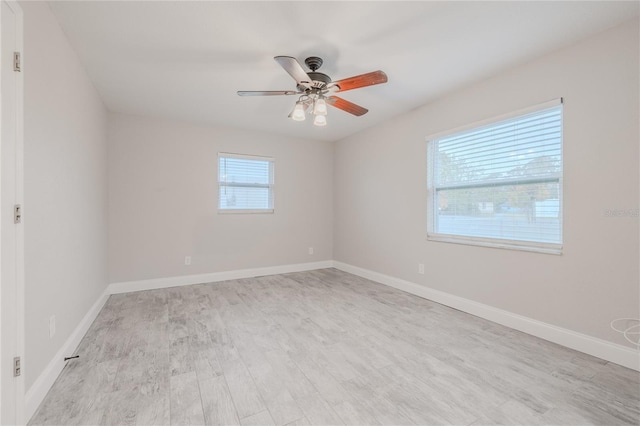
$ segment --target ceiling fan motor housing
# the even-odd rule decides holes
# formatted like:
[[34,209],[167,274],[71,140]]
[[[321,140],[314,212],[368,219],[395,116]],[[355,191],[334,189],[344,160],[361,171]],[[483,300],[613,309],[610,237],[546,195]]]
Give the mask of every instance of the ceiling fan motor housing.
[[308,74],[310,78],[314,81],[321,82],[327,84],[331,82],[331,78],[327,75],[323,73],[317,72],[310,72],[306,74]]
[[310,78],[311,87],[307,87],[303,85],[297,85],[298,90],[306,92],[310,91],[314,89],[324,89],[328,84],[332,82],[331,78],[327,75],[323,73],[317,72],[308,72],[307,74]]
[[[319,57],[312,56],[305,59],[305,63],[311,71],[307,73],[311,80],[311,89],[321,89],[323,88],[332,81],[330,77],[323,73],[316,71],[323,65],[323,60]],[[302,86],[297,86],[301,90],[308,91],[309,89]]]

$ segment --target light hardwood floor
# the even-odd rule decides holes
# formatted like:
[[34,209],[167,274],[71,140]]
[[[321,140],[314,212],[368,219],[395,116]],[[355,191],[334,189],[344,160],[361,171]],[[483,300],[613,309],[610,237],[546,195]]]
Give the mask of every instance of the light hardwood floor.
[[318,425],[341,424],[448,424],[463,425],[508,424],[607,425],[640,423],[640,378],[639,373],[355,276],[331,269],[125,294],[112,295],[76,351],[80,358],[69,362],[29,424],[115,424],[161,425],[165,424]]

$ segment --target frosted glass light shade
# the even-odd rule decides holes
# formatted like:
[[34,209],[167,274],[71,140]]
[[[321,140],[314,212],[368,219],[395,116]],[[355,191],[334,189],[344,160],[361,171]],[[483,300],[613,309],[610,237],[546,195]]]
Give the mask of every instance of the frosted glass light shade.
[[326,116],[324,115],[316,115],[314,119],[314,123],[313,124],[317,126],[325,126],[327,123]]
[[301,102],[296,102],[296,104],[292,112],[291,117],[294,121],[304,121],[305,119],[305,113],[303,105]]
[[321,98],[320,98],[315,101],[314,106],[314,112],[313,110],[314,115],[327,115],[327,106],[325,100]]

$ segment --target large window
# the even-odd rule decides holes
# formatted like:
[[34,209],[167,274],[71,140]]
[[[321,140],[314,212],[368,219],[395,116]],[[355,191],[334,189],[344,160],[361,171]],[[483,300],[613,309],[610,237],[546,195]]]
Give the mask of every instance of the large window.
[[504,117],[428,139],[428,239],[443,241],[560,253],[562,241],[562,104],[559,100]]
[[274,162],[273,158],[224,153],[218,153],[218,208],[220,212],[255,213],[273,213],[274,205],[273,189],[274,183]]

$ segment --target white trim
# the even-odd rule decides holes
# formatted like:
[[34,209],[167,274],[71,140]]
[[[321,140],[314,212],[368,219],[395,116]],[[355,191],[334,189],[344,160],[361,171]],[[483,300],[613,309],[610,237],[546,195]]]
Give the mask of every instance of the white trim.
[[53,385],[55,381],[65,366],[64,357],[73,354],[84,336],[108,299],[109,293],[107,287],[90,309],[59,350],[43,371],[38,377],[26,393],[25,398],[25,423],[29,421]]
[[359,267],[340,262],[334,261],[334,267],[343,271],[369,279],[418,296],[500,324],[561,345],[635,370],[640,371],[640,351],[574,331],[536,320],[464,298],[404,280]]
[[[6,204],[19,204],[24,208],[24,113],[24,65],[25,61],[24,46],[24,14],[17,0],[3,0],[15,16],[15,51],[20,53],[21,72],[14,72],[15,82],[15,104],[11,107],[15,108],[15,168],[13,176],[9,177],[2,170],[2,178],[13,181],[15,188],[15,198],[11,200],[2,200],[2,206],[6,209]],[[2,325],[6,329],[10,327],[15,329],[15,344],[13,356],[19,356],[21,360],[21,365],[23,372],[27,363],[25,353],[25,300],[24,293],[25,289],[24,280],[24,214],[20,225],[13,225],[15,229],[15,265],[1,265],[8,268],[15,267],[15,317],[11,318],[8,325]],[[0,407],[0,419],[2,419],[2,409],[9,411],[15,409],[15,423],[20,424],[25,424],[25,374],[23,373],[11,383],[0,384],[0,398],[3,391],[15,392],[15,407],[11,408]],[[5,336],[0,333],[0,355],[3,350],[3,340]],[[9,282],[2,284],[6,286],[14,284]],[[3,364],[4,369],[7,364]]]
[[194,275],[178,276],[154,279],[124,282],[113,283],[109,285],[109,290],[110,294],[114,294],[157,289],[196,284],[209,283],[237,279],[248,278],[266,275],[272,275],[328,268],[333,267],[333,261],[329,260],[316,262],[285,265],[228,271]]
[[218,214],[271,214],[275,213],[273,208],[269,209],[222,209],[218,208]]
[[264,161],[275,162],[275,158],[267,156],[263,156],[243,154],[223,152],[218,152],[218,158],[222,157],[225,158],[229,158],[244,159],[251,160]]
[[488,238],[465,236],[459,236],[447,234],[427,233],[427,240],[432,241],[459,244],[504,249],[526,251],[547,254],[562,255],[562,244],[544,243],[513,240],[504,240]]
[[[17,49],[20,53],[20,64],[21,70],[16,77],[16,181],[16,204],[20,204],[24,214],[24,108],[24,76],[25,62],[29,60],[24,51],[24,14],[18,2],[14,0],[5,0],[12,8],[16,14],[17,20],[17,27],[16,41]],[[23,214],[22,225],[17,227],[16,232],[16,286],[17,298],[16,302],[17,316],[17,350],[27,365],[25,336],[26,332],[25,327],[26,318],[25,307],[25,273],[24,250],[24,233],[25,219]],[[17,391],[16,403],[17,407],[16,420],[19,424],[25,424],[26,414],[25,378],[23,374],[17,382]]]

